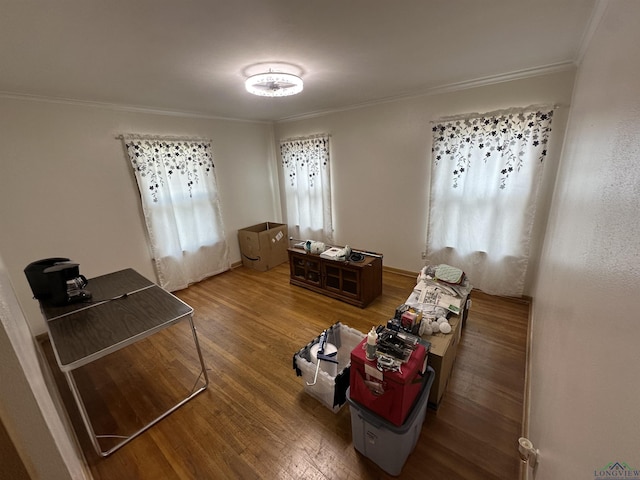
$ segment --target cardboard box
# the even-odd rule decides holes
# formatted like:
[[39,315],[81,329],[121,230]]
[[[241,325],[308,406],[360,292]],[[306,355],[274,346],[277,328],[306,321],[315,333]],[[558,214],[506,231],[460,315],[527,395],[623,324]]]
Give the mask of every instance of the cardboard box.
[[287,251],[288,241],[288,230],[287,225],[278,223],[268,222],[258,224],[238,230],[238,238],[243,265],[246,267],[261,271],[265,271],[289,260]]
[[429,395],[429,406],[433,408],[437,408],[446,389],[453,367],[457,353],[457,349],[461,336],[460,334],[461,330],[460,318],[457,316],[452,316],[449,320],[452,327],[451,333],[447,334],[440,333],[423,338],[431,343],[431,348],[428,357],[428,364],[435,370],[435,379]]

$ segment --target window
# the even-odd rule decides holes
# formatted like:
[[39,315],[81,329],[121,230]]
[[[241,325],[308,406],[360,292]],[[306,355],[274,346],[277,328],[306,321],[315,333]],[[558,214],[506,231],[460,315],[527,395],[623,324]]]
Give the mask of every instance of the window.
[[528,261],[530,236],[534,219],[537,193],[550,134],[553,109],[521,109],[505,112],[470,116],[434,123],[433,128],[431,191],[427,248],[429,263],[445,263],[457,266],[468,274],[473,285],[489,293],[505,295],[522,295]]
[[148,137],[124,136],[124,142],[136,177],[155,266],[160,285],[170,291],[178,290],[207,277],[229,269],[228,251],[223,226],[210,140],[167,139]]
[[315,136],[285,140],[280,143],[281,160],[284,177],[286,218],[291,233],[297,235],[297,239],[304,240],[310,239],[332,243],[333,235],[331,202],[329,136],[322,134]]

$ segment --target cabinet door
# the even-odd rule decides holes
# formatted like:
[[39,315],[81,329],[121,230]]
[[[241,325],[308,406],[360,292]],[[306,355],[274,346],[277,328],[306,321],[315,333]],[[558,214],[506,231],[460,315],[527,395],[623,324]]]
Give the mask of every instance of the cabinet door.
[[360,294],[360,270],[349,268],[340,264],[333,264],[330,262],[325,262],[324,266],[325,284],[326,289],[348,297],[359,298]]
[[321,278],[320,261],[306,256],[291,255],[291,273],[292,277],[310,284],[319,286],[321,282]]

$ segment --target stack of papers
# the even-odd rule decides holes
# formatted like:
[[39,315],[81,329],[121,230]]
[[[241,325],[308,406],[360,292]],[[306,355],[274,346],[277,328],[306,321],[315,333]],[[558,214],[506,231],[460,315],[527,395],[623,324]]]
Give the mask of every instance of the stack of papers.
[[339,256],[344,255],[343,251],[344,250],[336,247],[333,247],[326,250],[320,254],[320,257],[327,259],[334,260],[338,259]]
[[450,289],[439,285],[429,284],[425,282],[419,282],[414,289],[413,293],[410,298],[411,301],[420,304],[424,304],[435,305],[446,309],[456,314],[459,314],[462,304],[462,298],[451,294]]

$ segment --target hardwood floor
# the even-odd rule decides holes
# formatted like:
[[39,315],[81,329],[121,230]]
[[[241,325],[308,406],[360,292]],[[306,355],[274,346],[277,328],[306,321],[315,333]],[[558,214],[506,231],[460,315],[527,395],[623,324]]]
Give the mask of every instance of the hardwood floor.
[[[41,343],[95,479],[381,479],[392,478],[353,448],[349,405],[334,413],[307,393],[292,367],[292,356],[324,329],[339,321],[362,332],[391,318],[396,307],[408,297],[416,278],[385,271],[383,294],[364,310],[289,284],[287,263],[264,273],[240,267],[176,293],[196,310],[194,318],[210,382],[209,389],[107,458],[99,458],[92,449],[46,339]],[[489,296],[474,290],[471,310],[464,328],[452,377],[438,411],[428,410],[418,443],[404,466],[400,479],[517,479],[520,468],[516,441],[521,434],[528,313],[528,302]],[[199,367],[189,327],[185,321],[80,370],[77,377],[98,433],[113,432],[116,424],[131,424],[134,429],[191,391],[198,380]]]

